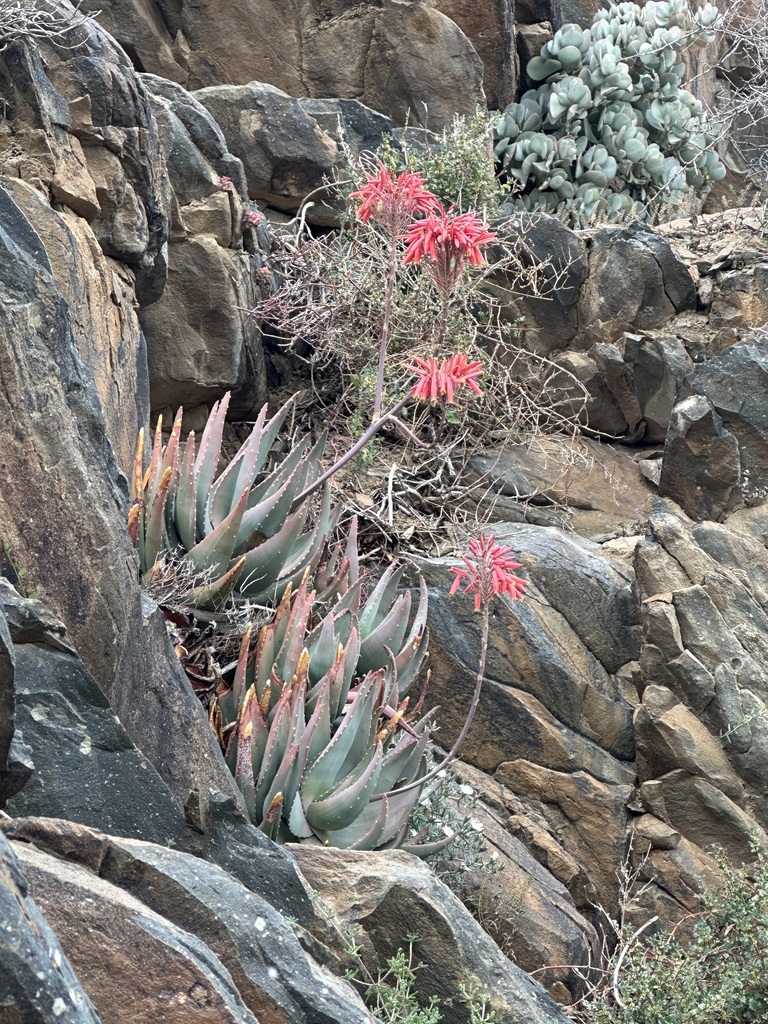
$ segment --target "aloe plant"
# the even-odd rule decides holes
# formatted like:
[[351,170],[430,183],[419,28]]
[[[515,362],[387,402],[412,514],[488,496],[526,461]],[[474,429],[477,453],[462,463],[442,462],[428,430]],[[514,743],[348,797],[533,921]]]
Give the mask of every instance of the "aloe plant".
[[409,712],[410,692],[427,657],[427,592],[423,579],[412,622],[410,592],[398,593],[404,570],[390,565],[362,605],[356,543],[356,525],[353,520],[345,550],[339,545],[314,576],[318,590],[310,590],[308,574],[295,591],[288,587],[270,624],[262,628],[252,651],[250,631],[244,636],[231,687],[223,688],[212,718],[253,821],[274,840],[322,843],[359,850],[398,845],[425,854],[441,846],[406,840],[410,815],[424,788],[418,783],[428,775],[426,755],[430,714],[419,717],[425,691]]
[[162,418],[158,419],[149,467],[143,472],[144,439],[142,430],[137,446],[133,487],[135,501],[129,517],[129,531],[138,550],[142,575],[150,574],[161,556],[173,555],[196,571],[204,582],[185,593],[183,603],[199,612],[219,610],[230,598],[261,602],[278,599],[289,583],[298,584],[306,570],[316,566],[335,521],[327,484],[323,490],[321,507],[313,525],[307,529],[311,505],[309,497],[297,503],[297,498],[318,478],[324,436],[311,448],[307,439],[297,444],[279,464],[265,473],[268,454],[294,402],[288,402],[269,420],[266,405],[262,409],[247,440],[222,472],[218,472],[224,424],[230,397],[229,392],[212,409],[198,445],[193,431],[181,445],[182,408],[178,411],[167,444],[162,444]]

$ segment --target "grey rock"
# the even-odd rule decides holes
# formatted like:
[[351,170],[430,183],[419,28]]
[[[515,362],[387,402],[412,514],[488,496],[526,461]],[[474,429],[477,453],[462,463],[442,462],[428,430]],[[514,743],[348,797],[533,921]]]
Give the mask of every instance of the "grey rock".
[[661,335],[657,336],[626,334],[624,338],[624,359],[631,379],[633,392],[639,404],[644,422],[643,443],[664,442],[672,413],[682,383],[693,368],[693,364],[682,342],[673,335]]
[[603,228],[595,232],[589,244],[589,277],[580,295],[578,313],[580,333],[573,343],[580,348],[588,348],[598,341],[613,343],[625,333],[663,328],[675,314],[696,308],[696,291],[686,265],[675,254],[667,241],[637,223],[620,228]]
[[701,395],[693,395],[681,401],[673,408],[666,440],[659,485],[659,495],[672,497],[691,519],[721,519],[728,513],[742,504],[742,477],[739,444],[735,435],[728,430],[709,400]]
[[730,347],[724,352],[696,368],[686,381],[680,397],[692,394],[704,396],[712,405],[723,423],[723,427],[737,439],[741,461],[741,476],[740,483],[744,504],[757,505],[764,503],[768,494],[768,353],[764,346],[743,342]]
[[102,880],[88,868],[55,858],[26,843],[13,844],[29,880],[31,891],[60,938],[63,947],[100,1014],[117,1024],[153,1019],[160,1011],[167,1024],[183,1024],[196,1018],[216,1024],[257,1024],[257,1019],[244,1004],[229,973],[215,954],[190,932],[177,927],[122,890]]
[[564,1024],[566,1020],[542,987],[509,961],[449,889],[435,877],[428,867],[403,851],[377,852],[371,856],[352,851],[299,846],[294,849],[302,872],[345,927],[362,927],[364,948],[369,949],[368,962],[373,973],[401,947],[408,932],[420,935],[414,954],[423,964],[416,976],[416,989],[423,999],[436,995],[445,1024],[465,1024],[468,1012],[466,1002],[459,994],[460,985],[476,978],[480,992],[487,993],[498,1024]]
[[13,815],[40,815],[66,818],[119,834],[163,842],[170,840],[182,844],[187,840],[184,819],[167,788],[148,761],[136,750],[90,675],[76,657],[35,642],[15,646],[17,717],[35,761],[35,771],[24,789],[9,801],[8,808]]
[[506,297],[510,305],[510,316],[524,316],[522,324],[516,321],[514,327],[522,327],[524,347],[538,354],[547,356],[567,348],[579,332],[578,298],[590,272],[587,249],[584,239],[576,232],[569,229],[556,216],[515,214],[505,229],[523,236],[534,260],[541,265],[539,294],[519,294],[520,288],[514,280],[507,281],[502,273],[490,279],[493,289],[502,301]]
[[7,1021],[28,1024],[50,1024],[54,1020],[63,1024],[100,1024],[100,1018],[81,986],[54,933],[29,894],[26,878],[8,841],[0,831],[0,919],[4,923],[0,933],[0,1013]]
[[[551,766],[574,771],[582,766],[594,774],[624,781],[625,773],[620,761],[634,758],[632,708],[625,702],[613,672],[639,654],[639,611],[631,571],[625,566],[606,562],[597,546],[546,528],[500,524],[493,529],[498,542],[513,546],[531,584],[525,599],[511,604],[500,601],[494,607],[493,639],[488,652],[485,693],[465,746],[464,757],[487,772],[525,748],[526,753],[559,758]],[[430,590],[431,671],[430,698],[441,705],[441,727],[446,745],[457,735],[464,719],[477,668],[480,622],[468,598],[447,597],[450,578],[447,559],[419,563]],[[578,736],[568,739],[570,729]],[[590,615],[581,614],[590,605]]]
[[267,901],[248,890],[224,871],[188,855],[148,844],[112,839],[101,865],[100,876],[129,892],[163,917],[193,933],[217,955],[230,973],[244,1002],[262,1021],[323,1024],[365,1024],[370,1017],[350,987],[314,965],[300,945],[288,923]]
[[229,150],[242,161],[247,181],[248,194],[253,199],[264,199],[278,208],[296,209],[307,194],[322,186],[324,176],[330,176],[339,160],[339,152],[335,143],[303,109],[300,103],[275,87],[258,82],[240,86],[224,85],[197,90],[193,95],[210,113],[223,132]]

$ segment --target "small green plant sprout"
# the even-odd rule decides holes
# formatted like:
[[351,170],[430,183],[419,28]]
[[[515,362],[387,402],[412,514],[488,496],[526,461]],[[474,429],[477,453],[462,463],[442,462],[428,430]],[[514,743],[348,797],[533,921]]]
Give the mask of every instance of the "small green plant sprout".
[[494,128],[495,152],[502,172],[515,187],[510,205],[549,211],[568,210],[577,224],[601,215],[609,220],[648,216],[663,204],[679,205],[687,190],[703,196],[727,171],[713,149],[717,138],[704,127],[702,103],[682,86],[685,70],[684,51],[689,47],[706,45],[721,20],[717,10],[709,2],[692,15],[686,0],[652,0],[643,6],[625,1],[598,11],[590,29],[565,23],[527,65],[528,79],[538,84],[505,109]]
[[495,1024],[496,1014],[491,1005],[491,996],[483,990],[479,981],[473,977],[468,984],[462,983],[459,988],[460,995],[469,1003],[470,1013],[468,1024]]
[[427,132],[412,143],[406,135],[396,143],[387,135],[377,151],[378,158],[393,172],[404,170],[419,173],[424,179],[427,187],[446,208],[453,205],[462,213],[472,210],[482,213],[486,221],[494,221],[500,203],[507,193],[496,177],[492,133],[498,114],[478,108],[473,115],[456,115],[451,123],[438,136]]
[[395,955],[387,959],[387,969],[373,977],[363,962],[359,931],[350,936],[347,952],[355,965],[347,972],[347,978],[359,987],[368,1006],[374,1015],[377,1024],[438,1024],[443,1019],[438,1009],[438,997],[431,997],[423,1007],[415,991],[417,973],[423,965],[415,962],[414,947],[419,941],[418,936],[409,934],[405,938],[407,950],[400,947]]

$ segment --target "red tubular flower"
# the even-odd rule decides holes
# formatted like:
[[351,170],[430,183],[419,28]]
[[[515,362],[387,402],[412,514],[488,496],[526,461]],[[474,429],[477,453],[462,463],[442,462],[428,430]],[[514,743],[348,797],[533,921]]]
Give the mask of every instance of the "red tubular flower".
[[483,265],[484,259],[480,247],[494,240],[496,236],[471,212],[455,215],[453,206],[447,211],[438,203],[424,218],[414,221],[409,227],[405,235],[407,247],[403,262],[416,264],[426,258],[432,261],[431,271],[438,287],[444,294],[449,294],[455,289],[467,261],[474,265]]
[[356,214],[357,219],[366,224],[371,218],[379,223],[394,237],[399,237],[409,220],[418,212],[428,212],[439,205],[435,196],[426,189],[423,178],[416,173],[404,172],[396,177],[380,162],[377,176],[366,175],[368,181],[357,191],[352,193],[352,198],[362,200]]
[[439,362],[435,356],[426,361],[414,356],[414,364],[406,365],[407,369],[417,374],[419,381],[411,388],[411,393],[415,398],[435,403],[444,398],[446,404],[451,404],[454,400],[455,391],[466,385],[472,389],[479,397],[483,394],[476,382],[483,372],[483,365],[478,361],[470,362],[464,354],[454,354],[449,359]]
[[528,581],[513,574],[511,570],[521,568],[521,564],[516,562],[512,556],[513,549],[497,543],[492,536],[483,535],[469,542],[470,557],[463,556],[466,567],[452,567],[451,572],[456,576],[450,588],[450,594],[454,595],[465,582],[464,593],[474,594],[474,610],[479,611],[482,605],[489,603],[494,596],[506,594],[512,600],[522,598]]

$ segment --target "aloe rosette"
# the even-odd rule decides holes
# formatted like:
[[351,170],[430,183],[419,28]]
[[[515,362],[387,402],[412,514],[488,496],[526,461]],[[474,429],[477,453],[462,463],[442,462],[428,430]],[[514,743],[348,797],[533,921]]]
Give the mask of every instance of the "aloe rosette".
[[303,490],[318,478],[324,438],[311,447],[307,439],[295,446],[279,464],[265,472],[269,453],[292,406],[292,399],[268,420],[266,404],[261,411],[247,440],[222,472],[218,472],[226,413],[230,393],[213,406],[198,445],[193,431],[180,443],[183,409],[178,411],[167,444],[162,443],[162,419],[158,419],[149,467],[143,472],[143,430],[139,437],[134,470],[134,503],[129,518],[129,531],[138,551],[142,575],[150,573],[161,555],[173,555],[188,565],[204,582],[188,591],[182,601],[198,613],[220,609],[230,597],[258,602],[278,599],[290,582],[297,583],[307,569],[316,566],[336,519],[331,509],[329,488],[323,488],[321,506],[312,525],[308,525],[312,503],[309,498],[290,511]]
[[243,639],[232,686],[219,695],[216,727],[253,821],[274,840],[312,842],[359,850],[401,845],[426,854],[436,847],[406,840],[410,815],[424,788],[417,783],[428,774],[426,754],[430,714],[418,717],[424,691],[409,714],[410,691],[427,657],[427,592],[422,579],[414,618],[410,591],[400,592],[403,569],[390,565],[362,605],[354,522],[345,552],[339,547],[315,578],[323,589],[310,591],[308,576],[295,591],[287,589],[271,623],[262,628],[253,651],[248,633]]

